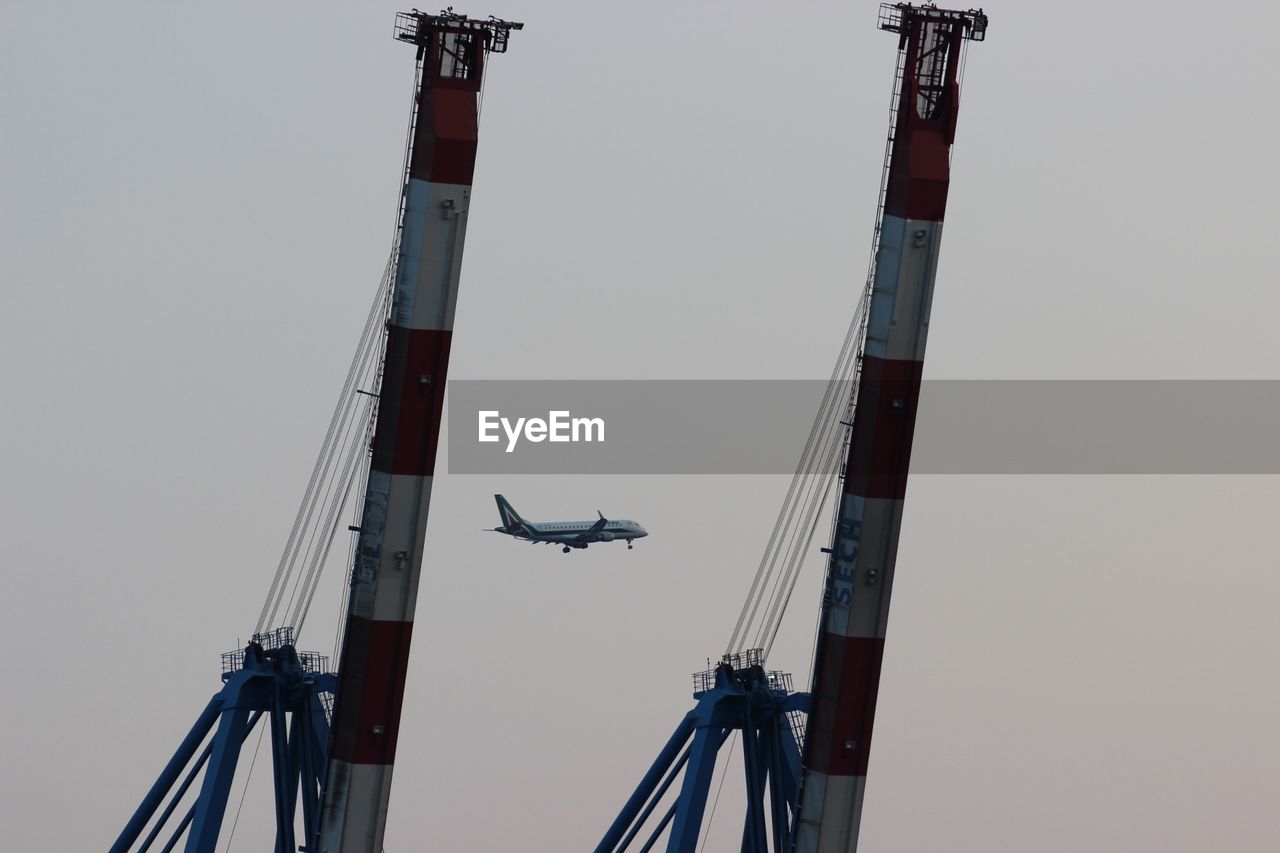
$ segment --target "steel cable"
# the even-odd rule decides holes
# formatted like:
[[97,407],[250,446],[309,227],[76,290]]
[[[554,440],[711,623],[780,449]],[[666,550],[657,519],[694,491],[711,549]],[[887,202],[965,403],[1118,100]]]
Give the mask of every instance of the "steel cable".
[[[400,250],[402,222],[423,65],[420,58],[416,64],[411,93],[410,117],[405,133],[398,203],[393,230],[393,249],[386,264],[341,392],[297,514],[256,624],[255,634],[280,626],[276,621],[289,612],[303,619],[314,595],[317,579],[314,572],[301,568],[323,566],[336,534],[327,505],[331,511],[338,494],[342,496],[337,506],[339,513],[356,478],[348,474],[353,445],[339,439],[349,435],[352,424],[364,422],[366,435],[372,427],[372,414],[377,406],[367,406],[362,410],[370,413],[369,418],[352,420],[361,383],[375,385],[382,379],[379,370],[385,345],[385,324],[389,315]],[[368,390],[375,400],[379,389],[374,387]],[[328,537],[320,538],[319,532],[329,528]]]
[[[324,495],[314,506],[309,525],[310,531],[301,559],[295,564],[293,589],[280,612],[281,617],[293,609],[309,575],[306,568],[311,566],[316,556],[328,553],[329,540],[323,539],[323,531],[329,526],[321,520],[329,518],[329,512],[323,509],[339,499],[345,502],[350,484],[346,472],[360,437],[366,430],[362,428],[357,431],[358,426],[363,427],[362,418],[356,416],[362,409],[352,406],[352,416],[347,418],[342,430],[342,442],[336,446],[340,448],[326,468]],[[369,407],[366,403],[363,411],[367,416]],[[283,588],[281,594],[281,603],[285,602]],[[296,625],[290,618],[285,624]]]
[[865,312],[866,293],[858,302],[854,317],[846,333],[842,346],[790,483],[788,490],[759,564],[756,573],[725,652],[730,654],[745,637],[760,605],[762,584],[767,588],[776,560],[779,537],[791,522],[795,512],[794,496],[797,489],[804,480],[819,444],[818,438],[829,423],[834,401],[858,350],[857,339]]
[[255,633],[267,630],[276,617],[283,595],[296,562],[301,542],[307,537],[317,501],[317,490],[328,474],[336,451],[335,441],[347,419],[354,402],[356,388],[371,345],[381,333],[380,317],[385,317],[387,298],[394,259],[390,259],[381,279],[336,405],[279,563],[255,627]]
[[366,427],[351,443],[339,486],[331,503],[326,524],[328,534],[323,549],[314,557],[302,587],[303,593],[291,615],[290,623],[295,629],[295,638],[300,633],[316,591],[322,567],[327,563],[328,556],[341,524],[343,510],[349,501],[358,472],[358,465],[366,456],[373,425],[373,408],[371,403],[366,406],[364,421]]
[[[869,262],[860,298],[810,433],[728,645],[726,654],[745,650],[739,647],[751,636],[754,648],[762,648],[766,654],[773,644],[819,522],[823,506],[837,478],[853,416],[872,291],[874,285],[898,110],[905,76],[901,51],[890,95],[890,128],[885,144]],[[842,418],[835,418],[831,410],[838,388],[848,386]]]
[[813,526],[805,523],[814,491],[828,476],[830,448],[833,435],[839,436],[843,417],[849,410],[852,398],[849,385],[856,372],[865,330],[865,320],[869,304],[869,287],[864,287],[835,363],[797,465],[754,578],[726,649],[726,653],[740,651],[739,645],[754,633],[758,637],[765,625],[774,621],[771,607],[766,607],[766,622],[756,622],[761,608],[767,602],[789,600],[789,592],[782,592],[782,586],[792,573],[786,570],[795,551],[795,531]]
[[[815,444],[815,450],[805,474],[803,486],[797,493],[790,509],[786,531],[777,554],[780,560],[773,572],[774,578],[771,591],[761,596],[761,603],[767,599],[771,603],[765,610],[764,622],[756,623],[758,630],[752,648],[761,648],[759,637],[774,617],[777,602],[785,596],[783,589],[792,572],[791,565],[803,556],[802,548],[807,547],[809,539],[802,535],[806,528],[805,520],[816,514],[819,508],[815,500],[827,491],[826,479],[830,473],[832,445],[838,444],[840,432],[839,420],[833,411],[828,411],[823,417],[825,421]],[[854,371],[851,363],[846,373],[842,373],[839,385],[844,386]]]

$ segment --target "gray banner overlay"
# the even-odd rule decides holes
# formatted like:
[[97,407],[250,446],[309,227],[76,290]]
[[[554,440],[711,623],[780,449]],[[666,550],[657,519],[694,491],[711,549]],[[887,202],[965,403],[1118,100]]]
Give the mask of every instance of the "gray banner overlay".
[[[921,474],[1280,474],[1280,381],[1224,380],[936,380],[922,385],[910,471]],[[788,474],[794,472],[827,383],[820,380],[450,380],[448,390],[447,471],[456,474]],[[482,412],[487,422],[488,441],[480,441]]]

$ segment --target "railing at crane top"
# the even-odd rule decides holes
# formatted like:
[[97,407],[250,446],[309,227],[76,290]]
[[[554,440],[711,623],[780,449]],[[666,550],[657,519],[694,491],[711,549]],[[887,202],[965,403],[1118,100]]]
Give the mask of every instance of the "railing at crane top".
[[878,29],[898,33],[904,32],[903,22],[907,16],[921,17],[931,22],[947,24],[959,24],[963,31],[963,38],[975,41],[984,41],[989,19],[981,8],[965,10],[953,10],[940,8],[933,4],[881,3],[878,15]]
[[[249,644],[262,648],[262,657],[278,671],[292,668],[294,661],[301,671],[304,681],[309,682],[332,673],[329,656],[314,652],[297,650],[295,646],[295,631],[293,627],[287,626],[253,634]],[[244,647],[221,654],[221,678],[225,683],[236,673],[244,669],[246,650]],[[318,691],[317,696],[325,712],[326,719],[332,721],[333,716],[334,694],[327,689]],[[292,650],[292,655],[281,651],[285,649]]]
[[695,699],[716,688],[716,673],[724,665],[728,665],[735,674],[735,679],[745,686],[753,685],[762,674],[765,687],[772,692],[792,693],[792,676],[787,672],[763,669],[765,655],[763,649],[748,649],[742,652],[727,654],[721,657],[720,664],[693,674],[694,692]]
[[454,12],[451,6],[436,15],[415,10],[396,14],[394,36],[398,40],[420,45],[428,41],[432,30],[447,29],[454,32],[474,32],[484,38],[484,48],[487,53],[503,53],[507,50],[510,33],[514,30],[523,30],[524,23],[508,21],[491,16],[486,19],[476,19]]
[[[268,631],[253,634],[250,640],[250,644],[259,646],[264,652],[269,660],[274,652],[278,657],[281,650],[287,647],[293,648],[295,643],[293,627],[282,627]],[[329,672],[329,657],[315,652],[302,652],[295,649],[294,653],[303,672],[312,675],[321,675]],[[221,669],[224,682],[232,674],[244,668],[245,649],[241,648],[221,654]]]
[[[760,686],[779,697],[785,697],[793,693],[793,679],[791,674],[785,671],[764,669],[766,653],[764,649],[755,648],[736,653],[730,653],[723,655],[718,665],[710,666],[704,670],[693,674],[694,698],[699,699],[717,688],[717,672],[727,665],[733,673],[732,680],[748,693]],[[785,713],[798,748],[802,754],[807,724],[807,716],[803,711],[791,710]]]

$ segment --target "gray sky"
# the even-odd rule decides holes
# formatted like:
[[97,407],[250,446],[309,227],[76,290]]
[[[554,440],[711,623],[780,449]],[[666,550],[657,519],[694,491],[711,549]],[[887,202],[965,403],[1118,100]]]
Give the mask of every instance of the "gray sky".
[[[0,41],[0,249],[4,432],[2,537],[9,590],[0,603],[4,682],[0,819],[10,850],[98,850],[115,835],[217,683],[217,656],[251,631],[390,243],[412,72],[412,51],[390,39],[395,4],[6,3]],[[829,370],[865,269],[896,42],[875,29],[875,3],[696,3],[672,8],[514,1],[462,10],[528,22],[490,67],[451,374],[463,378],[823,378]],[[865,851],[1257,851],[1277,848],[1280,691],[1273,676],[1280,580],[1274,555],[1275,477],[917,477],[910,484],[864,825]],[[1278,378],[1275,218],[1274,5],[993,3],[988,41],[971,49],[926,372],[932,378]],[[691,700],[688,674],[723,648],[787,482],[783,477],[453,477],[436,483],[386,850],[579,850],[593,845]],[[569,556],[484,534],[500,489],[530,518],[583,517],[595,509],[640,520],[654,534],[631,550],[607,546]],[[817,572],[809,567],[771,660],[805,677],[817,602]],[[329,651],[339,575],[333,573],[302,645]],[[233,850],[268,844],[269,803],[247,805]],[[727,793],[707,851],[728,851],[740,820]]]

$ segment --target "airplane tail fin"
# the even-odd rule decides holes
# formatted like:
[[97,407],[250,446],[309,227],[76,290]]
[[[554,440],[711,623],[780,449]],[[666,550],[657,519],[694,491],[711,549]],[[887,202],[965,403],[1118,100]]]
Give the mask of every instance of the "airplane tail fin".
[[506,532],[523,534],[527,535],[534,532],[534,528],[517,513],[503,495],[497,494],[495,498],[503,528]]

